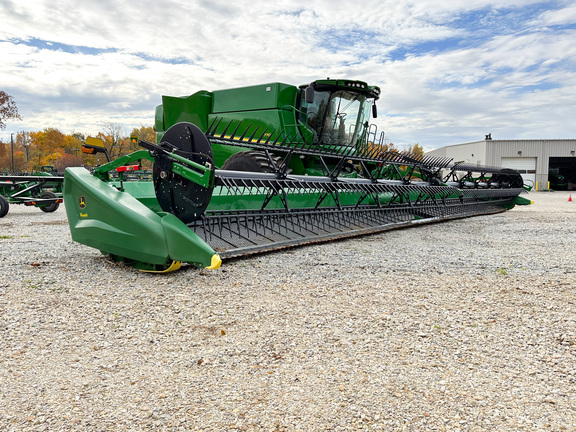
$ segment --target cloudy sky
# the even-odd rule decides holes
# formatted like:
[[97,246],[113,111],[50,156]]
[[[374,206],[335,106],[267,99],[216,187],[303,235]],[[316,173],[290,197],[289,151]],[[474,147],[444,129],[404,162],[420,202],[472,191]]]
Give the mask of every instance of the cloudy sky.
[[155,106],[161,102],[161,94],[180,96],[203,90],[213,90],[278,81],[298,85],[326,77],[359,79],[382,88],[377,124],[390,141],[401,147],[418,142],[428,150],[446,145],[481,140],[488,132],[496,139],[549,138],[576,138],[576,3],[572,0],[539,1],[523,0],[366,0],[359,2],[337,0],[281,1],[259,0],[0,0],[0,88],[13,96],[24,121],[9,121],[0,138],[6,141],[12,132],[53,127],[66,133],[79,132],[90,134],[102,130],[104,122],[124,125],[127,135],[133,127],[152,126]]

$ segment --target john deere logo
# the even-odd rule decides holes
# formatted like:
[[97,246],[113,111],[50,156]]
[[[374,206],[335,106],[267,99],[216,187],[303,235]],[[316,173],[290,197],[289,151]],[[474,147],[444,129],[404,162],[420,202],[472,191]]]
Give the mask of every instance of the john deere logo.
[[83,209],[86,207],[86,201],[85,196],[79,196],[79,206],[82,210]]

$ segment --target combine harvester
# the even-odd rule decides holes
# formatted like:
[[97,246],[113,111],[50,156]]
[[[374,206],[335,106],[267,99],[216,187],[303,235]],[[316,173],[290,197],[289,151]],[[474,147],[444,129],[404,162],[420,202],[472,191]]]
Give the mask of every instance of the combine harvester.
[[[64,198],[73,240],[98,249],[115,260],[130,264],[143,271],[164,272],[175,270],[184,262],[200,267],[217,269],[223,259],[300,245],[374,233],[418,224],[499,212],[530,202],[518,196],[524,190],[521,176],[513,170],[456,164],[449,160],[383,150],[381,135],[369,123],[370,113],[375,118],[379,89],[360,81],[338,80],[320,80],[300,87],[277,83],[212,92],[201,91],[187,97],[165,97],[156,111],[157,144],[139,140],[142,149],[101,166],[91,173],[82,168],[68,168],[65,173]],[[143,159],[153,162],[153,181],[128,181],[126,174],[142,168]],[[84,146],[84,152],[95,153],[105,150],[94,143]]]

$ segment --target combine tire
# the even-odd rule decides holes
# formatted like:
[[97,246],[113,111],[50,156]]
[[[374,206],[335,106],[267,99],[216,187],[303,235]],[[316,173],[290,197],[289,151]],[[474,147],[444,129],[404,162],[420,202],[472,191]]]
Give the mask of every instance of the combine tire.
[[0,195],[0,218],[2,218],[8,213],[9,207],[9,203],[7,199],[3,196]]
[[[242,151],[234,154],[226,161],[222,167],[223,170],[270,173],[274,172],[274,168],[265,153],[260,151]],[[272,155],[277,168],[280,169],[284,166],[282,158],[278,156]]]
[[[56,211],[59,207],[59,203],[58,202],[54,202],[47,205],[39,207],[43,212],[47,212],[47,213]],[[48,191],[44,191],[40,196],[40,198],[46,199],[47,198],[57,198],[57,196],[52,192]]]

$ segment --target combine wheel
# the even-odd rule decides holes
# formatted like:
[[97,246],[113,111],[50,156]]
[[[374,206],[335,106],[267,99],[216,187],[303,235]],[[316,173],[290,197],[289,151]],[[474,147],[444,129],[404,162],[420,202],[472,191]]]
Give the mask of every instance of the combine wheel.
[[[275,171],[273,166],[264,152],[258,151],[244,151],[233,154],[222,166],[222,170],[271,173]],[[279,170],[284,167],[283,159],[280,156],[273,155],[274,162]]]
[[[56,211],[59,207],[59,203],[55,201],[55,202],[49,204],[44,206],[39,207],[43,212],[47,212],[47,213]],[[47,199],[56,199],[57,197],[53,192],[49,191],[44,191],[40,196],[40,198]]]
[[9,207],[9,203],[7,199],[3,196],[0,195],[0,218],[3,218],[8,213]]

